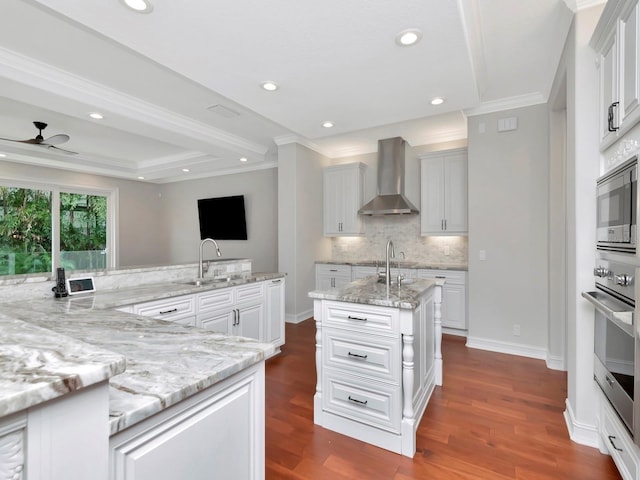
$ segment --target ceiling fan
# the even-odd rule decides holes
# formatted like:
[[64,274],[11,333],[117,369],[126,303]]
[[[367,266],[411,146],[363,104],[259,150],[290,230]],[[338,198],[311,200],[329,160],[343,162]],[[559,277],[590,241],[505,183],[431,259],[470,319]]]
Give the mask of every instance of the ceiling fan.
[[54,135],[46,139],[42,135],[42,131],[47,127],[47,123],[35,121],[33,123],[40,133],[35,138],[26,140],[17,140],[2,138],[0,140],[4,140],[21,143],[29,144],[39,146],[61,152],[67,154],[75,154],[79,153],[57,147],[57,145],[67,142],[71,138],[65,134],[60,134]]

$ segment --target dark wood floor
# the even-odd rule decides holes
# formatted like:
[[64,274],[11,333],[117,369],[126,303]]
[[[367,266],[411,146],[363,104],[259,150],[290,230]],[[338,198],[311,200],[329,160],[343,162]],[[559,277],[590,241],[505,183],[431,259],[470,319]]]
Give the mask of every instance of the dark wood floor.
[[465,348],[463,337],[445,336],[443,340],[444,386],[436,388],[418,430],[417,451],[413,460],[324,429],[313,424],[313,396],[315,389],[315,323],[311,319],[296,325],[286,324],[286,344],[282,354],[267,361],[266,372],[266,479],[398,480],[419,479],[524,479],[528,480],[565,479],[598,480],[621,479],[611,458],[594,449],[576,444],[569,439],[563,419],[564,402],[566,397],[566,373],[548,370],[543,361]]

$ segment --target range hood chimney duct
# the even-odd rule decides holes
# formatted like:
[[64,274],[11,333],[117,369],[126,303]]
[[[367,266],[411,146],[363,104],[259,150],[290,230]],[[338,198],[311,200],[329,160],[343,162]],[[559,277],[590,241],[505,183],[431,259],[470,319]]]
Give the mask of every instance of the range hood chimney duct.
[[400,137],[378,140],[377,195],[357,212],[362,215],[386,215],[417,214],[419,210],[404,196],[405,162],[405,149],[406,141]]

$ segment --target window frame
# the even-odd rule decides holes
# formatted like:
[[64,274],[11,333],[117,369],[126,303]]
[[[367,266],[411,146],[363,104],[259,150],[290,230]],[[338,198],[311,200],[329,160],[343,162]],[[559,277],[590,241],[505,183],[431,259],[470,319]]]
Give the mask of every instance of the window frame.
[[[0,181],[0,185],[12,188],[18,188],[50,191],[52,195],[52,232],[52,259],[51,266],[53,271],[47,272],[53,276],[60,264],[60,192],[90,195],[105,196],[107,200],[107,216],[106,220],[107,226],[106,251],[106,270],[115,269],[118,263],[118,234],[117,230],[118,220],[118,204],[119,190],[116,186],[112,188],[81,186],[62,182],[54,184],[27,180],[6,178],[2,177]],[[25,276],[34,274],[19,274],[15,276]]]

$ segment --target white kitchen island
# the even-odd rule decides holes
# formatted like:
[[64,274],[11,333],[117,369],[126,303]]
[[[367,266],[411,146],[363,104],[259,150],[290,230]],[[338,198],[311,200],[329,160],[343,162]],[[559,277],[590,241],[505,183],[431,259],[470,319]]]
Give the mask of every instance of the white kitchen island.
[[379,283],[377,277],[369,277],[351,283],[343,288],[309,292],[309,296],[314,298],[314,316],[316,323],[316,357],[317,383],[314,401],[314,422],[326,428],[412,458],[416,449],[416,431],[430,397],[436,385],[442,385],[441,326],[442,280],[415,280],[399,286]]

